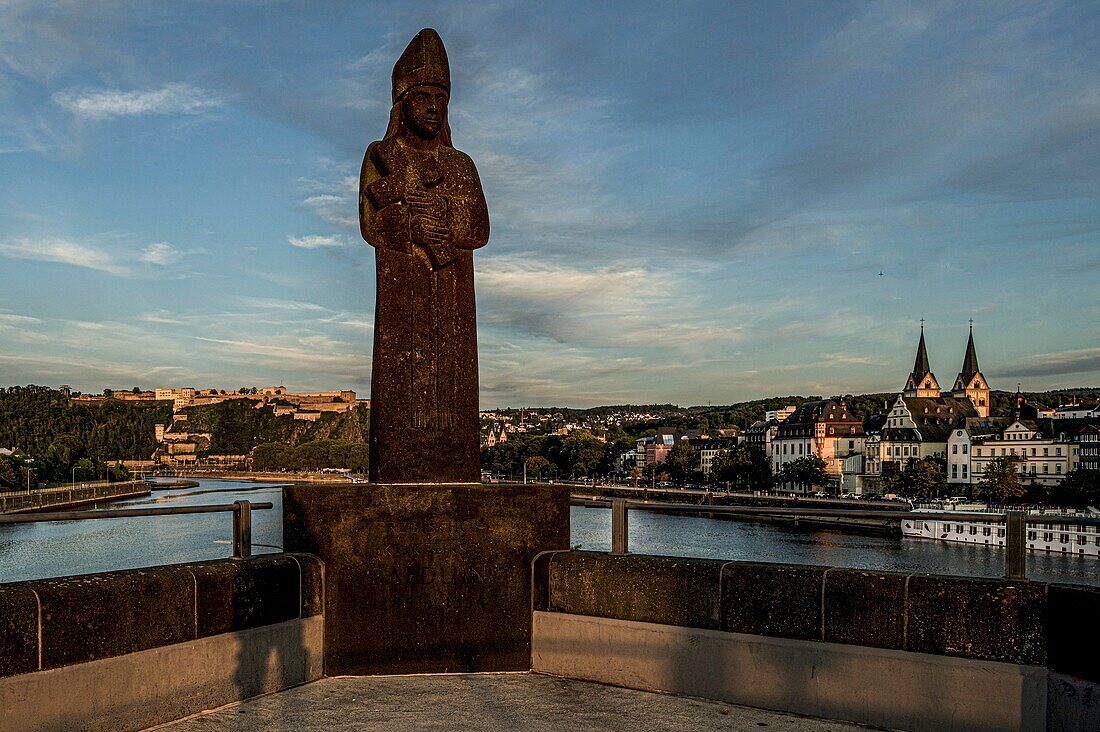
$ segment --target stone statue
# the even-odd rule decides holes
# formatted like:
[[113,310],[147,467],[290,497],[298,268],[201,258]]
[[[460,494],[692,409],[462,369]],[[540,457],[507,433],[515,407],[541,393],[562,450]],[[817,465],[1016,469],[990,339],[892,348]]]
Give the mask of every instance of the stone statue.
[[447,118],[450,84],[448,57],[437,31],[424,28],[413,38],[394,66],[392,77],[392,108],[385,138],[369,145],[361,168],[359,210],[362,237],[376,249],[377,287],[371,394],[370,479],[372,483],[463,483],[480,481],[478,371],[475,306],[473,282],[473,250],[486,244],[489,236],[488,212],[477,170],[471,158],[453,147]]

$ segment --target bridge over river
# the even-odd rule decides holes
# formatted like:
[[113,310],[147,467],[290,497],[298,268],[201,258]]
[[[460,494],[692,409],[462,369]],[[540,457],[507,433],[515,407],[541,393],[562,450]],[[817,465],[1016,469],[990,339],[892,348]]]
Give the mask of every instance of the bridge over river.
[[[198,487],[156,489],[151,496],[111,505],[111,511],[173,514],[0,526],[0,730],[64,729],[137,730],[162,724],[173,730],[452,729],[716,729],[845,730],[857,725],[904,730],[1083,730],[1100,728],[1100,674],[1090,627],[1100,609],[1096,562],[1067,556],[1028,557],[1027,580],[1002,579],[1005,555],[997,549],[640,511],[630,512],[630,554],[611,552],[612,511],[568,505],[568,491],[553,493],[569,523],[568,547],[534,554],[507,583],[478,558],[479,536],[465,537],[467,571],[449,574],[432,560],[395,551],[396,571],[366,578],[364,601],[389,624],[423,616],[414,626],[394,632],[457,641],[458,655],[445,655],[439,670],[482,673],[342,676],[332,647],[339,644],[339,577],[323,559],[299,549],[283,552],[302,491],[375,491],[377,486],[294,487],[203,479]],[[401,641],[397,657],[384,649],[390,631],[361,625],[355,636],[383,644],[367,664],[426,663]],[[500,656],[494,624],[469,630],[471,619],[487,612],[519,637],[519,655]],[[454,542],[447,524],[426,523],[419,530],[431,542]],[[491,496],[523,486],[436,488]],[[448,620],[441,625],[423,612],[438,599]]]

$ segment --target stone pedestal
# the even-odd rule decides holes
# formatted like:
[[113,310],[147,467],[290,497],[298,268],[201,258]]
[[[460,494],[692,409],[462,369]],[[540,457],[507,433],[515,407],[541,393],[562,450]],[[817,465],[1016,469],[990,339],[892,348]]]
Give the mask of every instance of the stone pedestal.
[[284,551],[316,553],[325,563],[325,674],[349,675],[530,670],[531,640],[531,560],[542,551],[569,548],[569,490],[563,486],[448,484],[397,485],[375,484],[296,485],[284,489]]

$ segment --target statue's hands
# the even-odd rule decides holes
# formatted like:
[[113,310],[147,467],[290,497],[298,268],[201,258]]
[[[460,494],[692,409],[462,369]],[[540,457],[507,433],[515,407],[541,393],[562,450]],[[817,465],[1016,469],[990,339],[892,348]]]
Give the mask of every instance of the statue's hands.
[[450,228],[448,224],[449,214],[448,202],[445,197],[423,191],[407,191],[405,198],[410,210],[412,226],[412,238],[415,243],[426,245],[432,244],[441,245],[449,243],[451,238]]
[[451,233],[448,227],[440,220],[425,216],[418,216],[414,215],[411,220],[411,238],[414,243],[421,245],[440,245],[449,243],[451,239]]
[[422,190],[414,190],[405,192],[405,199],[413,216],[423,216],[445,222],[449,219],[449,200],[444,196]]

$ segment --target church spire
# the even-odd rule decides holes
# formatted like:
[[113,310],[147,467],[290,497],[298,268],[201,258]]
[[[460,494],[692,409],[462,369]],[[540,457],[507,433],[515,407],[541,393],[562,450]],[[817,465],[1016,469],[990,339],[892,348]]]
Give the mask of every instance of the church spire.
[[988,385],[979,368],[973,336],[973,319],[970,319],[970,331],[962,368],[957,377],[952,390],[953,395],[957,398],[967,398],[972,402],[980,417],[987,417],[989,413],[990,401],[990,393]]
[[909,376],[903,391],[904,395],[914,397],[940,397],[940,387],[931,369],[926,347],[924,333],[924,319],[921,318],[921,331],[914,364],[913,370]]
[[913,371],[913,376],[919,378],[931,372],[929,361],[926,348],[924,332],[924,320],[922,317],[921,322],[921,331]]
[[961,373],[960,375],[965,382],[969,382],[974,376],[980,372],[977,359],[973,336],[973,321],[971,318],[970,323],[970,332]]

